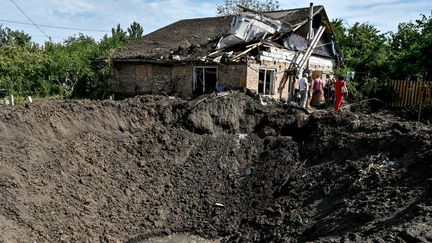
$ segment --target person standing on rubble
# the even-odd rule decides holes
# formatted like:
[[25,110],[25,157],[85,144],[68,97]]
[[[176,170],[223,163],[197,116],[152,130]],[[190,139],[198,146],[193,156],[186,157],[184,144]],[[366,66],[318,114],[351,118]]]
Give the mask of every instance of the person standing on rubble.
[[343,76],[339,76],[338,78],[338,82],[337,80],[334,85],[335,87],[335,112],[339,111],[339,109],[342,103],[343,97],[346,94],[348,94],[348,90],[344,80],[344,78]]
[[306,108],[306,105],[308,98],[309,85],[308,80],[308,73],[303,73],[303,77],[301,78],[299,82],[300,98],[300,105],[302,108]]
[[324,92],[324,81],[322,80],[321,79],[319,75],[316,75],[316,79],[313,82],[313,89],[314,87],[313,96],[313,104],[319,106],[325,103]]
[[327,96],[326,101],[328,106],[333,106],[335,98],[335,92],[334,85],[336,81],[337,80],[333,77],[330,79],[329,80],[327,84],[326,83],[327,89]]

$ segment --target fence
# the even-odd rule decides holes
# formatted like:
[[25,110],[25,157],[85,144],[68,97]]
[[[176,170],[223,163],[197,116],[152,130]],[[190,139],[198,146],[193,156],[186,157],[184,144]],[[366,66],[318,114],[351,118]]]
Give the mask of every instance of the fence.
[[392,80],[388,82],[389,87],[393,88],[396,93],[399,97],[396,101],[390,102],[389,105],[391,107],[414,107],[420,105],[422,99],[423,104],[432,104],[432,81],[419,81],[397,80]]

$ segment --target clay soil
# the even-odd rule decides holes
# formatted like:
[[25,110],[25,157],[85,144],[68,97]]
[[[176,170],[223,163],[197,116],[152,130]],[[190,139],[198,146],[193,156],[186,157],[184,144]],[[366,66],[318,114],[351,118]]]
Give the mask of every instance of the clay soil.
[[231,93],[225,96],[205,96],[189,101],[161,96],[144,96],[118,101],[94,101],[40,102],[12,107],[2,107],[0,113],[0,242],[144,242],[151,237],[178,234],[192,234],[206,239],[233,242],[336,242],[365,241],[388,242],[432,242],[432,129],[430,125],[407,121],[384,111],[369,114],[321,111],[310,114],[297,108],[270,102],[264,106],[256,99],[241,93]]

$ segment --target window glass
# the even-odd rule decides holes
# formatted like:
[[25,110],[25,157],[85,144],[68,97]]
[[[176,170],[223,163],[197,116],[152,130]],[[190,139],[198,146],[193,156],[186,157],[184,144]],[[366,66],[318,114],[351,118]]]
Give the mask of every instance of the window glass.
[[258,92],[259,94],[268,95],[273,95],[274,93],[274,80],[275,70],[267,69],[261,69],[259,70],[258,87]]
[[264,83],[265,75],[265,71],[264,69],[260,69],[259,71],[258,88],[258,93],[260,94],[264,94]]
[[265,93],[266,95],[270,95],[274,94],[274,90],[273,86],[274,82],[273,80],[274,78],[274,70],[266,70],[265,80],[265,84],[266,88],[265,89]]

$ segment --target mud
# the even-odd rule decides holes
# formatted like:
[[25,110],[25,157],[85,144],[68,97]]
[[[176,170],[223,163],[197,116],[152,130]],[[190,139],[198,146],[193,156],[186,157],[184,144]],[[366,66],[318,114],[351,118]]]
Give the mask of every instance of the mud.
[[225,242],[262,241],[284,242],[378,241],[420,242],[432,241],[432,162],[431,125],[407,121],[384,111],[368,114],[345,112],[337,113],[322,111],[310,114],[296,108],[268,101],[265,107],[258,100],[242,93],[233,92],[223,96],[205,96],[189,101],[161,96],[144,96],[118,101],[95,101],[43,102],[9,108],[2,107],[0,114],[0,242],[145,242],[156,237],[175,235],[194,235],[205,239]]

